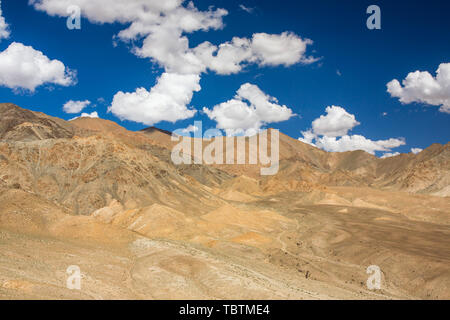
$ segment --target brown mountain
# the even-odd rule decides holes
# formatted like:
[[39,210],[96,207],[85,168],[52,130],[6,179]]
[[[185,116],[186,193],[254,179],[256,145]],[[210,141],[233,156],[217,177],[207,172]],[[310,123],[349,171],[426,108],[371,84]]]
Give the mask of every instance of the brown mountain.
[[0,103],[0,136],[1,140],[12,141],[26,141],[63,138],[71,138],[74,134],[73,128],[66,121],[48,116],[42,113],[23,109],[15,105],[8,103]]
[[[109,120],[86,118],[66,121],[8,104],[0,104],[0,298],[210,298],[358,298],[450,298],[450,192],[450,145],[433,145],[418,154],[404,154],[382,160],[362,151],[329,153],[280,133],[280,170],[275,176],[260,176],[261,165],[176,165],[171,161],[172,133],[152,127],[138,132],[132,132]],[[65,268],[76,263],[86,275],[82,291],[74,292],[65,288]],[[383,273],[383,290],[371,291],[365,286],[367,266],[379,265]],[[42,272],[44,260],[47,272]]]

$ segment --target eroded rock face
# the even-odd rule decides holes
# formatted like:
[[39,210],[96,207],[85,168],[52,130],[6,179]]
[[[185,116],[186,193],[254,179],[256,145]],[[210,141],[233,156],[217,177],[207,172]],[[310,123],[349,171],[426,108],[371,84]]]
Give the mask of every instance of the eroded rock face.
[[12,188],[18,186],[24,190],[38,195],[67,207],[75,214],[87,215],[98,209],[108,205],[110,200],[115,199],[123,204],[132,201],[139,206],[149,205],[156,202],[169,204],[175,207],[181,207],[185,210],[192,210],[201,211],[204,205],[207,209],[217,200],[211,199],[205,187],[194,179],[181,174],[176,167],[169,162],[163,162],[149,151],[129,147],[110,139],[97,136],[67,139],[56,139],[28,142],[0,142],[0,177],[1,181]]

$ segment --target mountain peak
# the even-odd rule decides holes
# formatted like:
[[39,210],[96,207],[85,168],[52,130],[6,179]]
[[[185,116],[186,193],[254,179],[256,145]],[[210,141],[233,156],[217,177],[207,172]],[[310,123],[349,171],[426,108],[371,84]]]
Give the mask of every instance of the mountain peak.
[[158,132],[163,133],[167,135],[172,135],[172,132],[167,130],[162,129],[153,126],[149,127],[148,127],[141,130],[139,131],[148,134],[153,134],[151,133]]
[[0,140],[24,141],[39,140],[61,138],[69,138],[73,136],[73,129],[70,124],[61,119],[51,117],[39,112],[35,112],[30,110],[24,109],[12,103],[0,103]]

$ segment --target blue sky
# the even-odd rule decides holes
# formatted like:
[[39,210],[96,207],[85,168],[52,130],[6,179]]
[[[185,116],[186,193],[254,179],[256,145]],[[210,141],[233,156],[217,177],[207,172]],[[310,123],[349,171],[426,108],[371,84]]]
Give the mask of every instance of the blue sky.
[[[171,123],[163,120],[154,126],[169,130],[187,127],[196,120],[203,120],[203,127],[215,127],[217,123],[201,111],[203,107],[210,109],[233,98],[243,83],[255,85],[264,93],[278,99],[278,103],[291,109],[296,115],[285,121],[264,124],[278,129],[294,138],[302,137],[301,131],[310,129],[312,121],[325,114],[326,106],[341,106],[360,123],[347,133],[360,135],[372,140],[404,137],[407,144],[394,148],[391,152],[409,152],[411,148],[425,148],[434,143],[447,143],[450,139],[450,114],[439,111],[439,106],[432,106],[421,101],[404,104],[387,92],[386,84],[395,78],[401,82],[411,71],[426,71],[435,77],[439,64],[450,63],[450,2],[433,0],[423,1],[278,1],[223,0],[213,1],[199,0],[193,2],[200,11],[208,10],[209,6],[226,9],[229,13],[222,18],[224,26],[219,30],[197,31],[187,35],[191,49],[207,40],[216,45],[229,41],[234,37],[251,38],[254,33],[280,34],[288,31],[304,39],[311,39],[315,43],[308,45],[306,54],[321,58],[310,64],[295,63],[289,66],[280,65],[248,64],[237,74],[223,75],[210,71],[201,74],[200,91],[194,92],[189,107],[198,110],[195,117]],[[99,117],[115,121],[131,130],[140,130],[148,125],[120,119],[107,111],[117,91],[134,92],[139,86],[150,90],[165,69],[147,58],[136,57],[131,51],[133,44],[113,40],[114,35],[127,28],[130,23],[92,23],[83,17],[81,30],[68,30],[65,17],[52,16],[29,5],[27,0],[2,0],[1,4],[4,18],[10,29],[10,37],[0,41],[0,51],[4,51],[14,41],[41,51],[50,59],[57,59],[67,67],[77,72],[77,83],[69,86],[42,84],[33,92],[0,86],[0,100],[69,120],[78,114],[66,114],[61,107],[69,100],[89,100],[93,103],[82,112],[98,111]],[[381,30],[369,30],[366,26],[366,7],[376,3],[381,9]],[[252,10],[242,10],[240,4]],[[136,39],[135,44],[139,46],[142,41]]]

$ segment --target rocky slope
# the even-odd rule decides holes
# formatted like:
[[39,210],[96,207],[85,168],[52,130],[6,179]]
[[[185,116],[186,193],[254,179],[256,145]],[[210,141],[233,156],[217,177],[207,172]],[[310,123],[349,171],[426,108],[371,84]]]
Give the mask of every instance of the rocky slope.
[[[85,118],[66,121],[8,104],[0,104],[0,298],[142,298],[147,299],[170,298],[293,298],[371,298],[450,298],[450,228],[450,145],[433,145],[416,155],[410,154],[384,159],[379,159],[362,151],[329,154],[280,133],[280,169],[277,175],[263,177],[258,173],[262,165],[175,165],[169,157],[174,143],[167,132],[154,128],[132,132],[109,120]],[[72,264],[78,264],[85,273],[84,290],[76,293],[65,288],[65,269]],[[365,287],[366,268],[373,263],[383,269],[383,290],[372,292]]]

